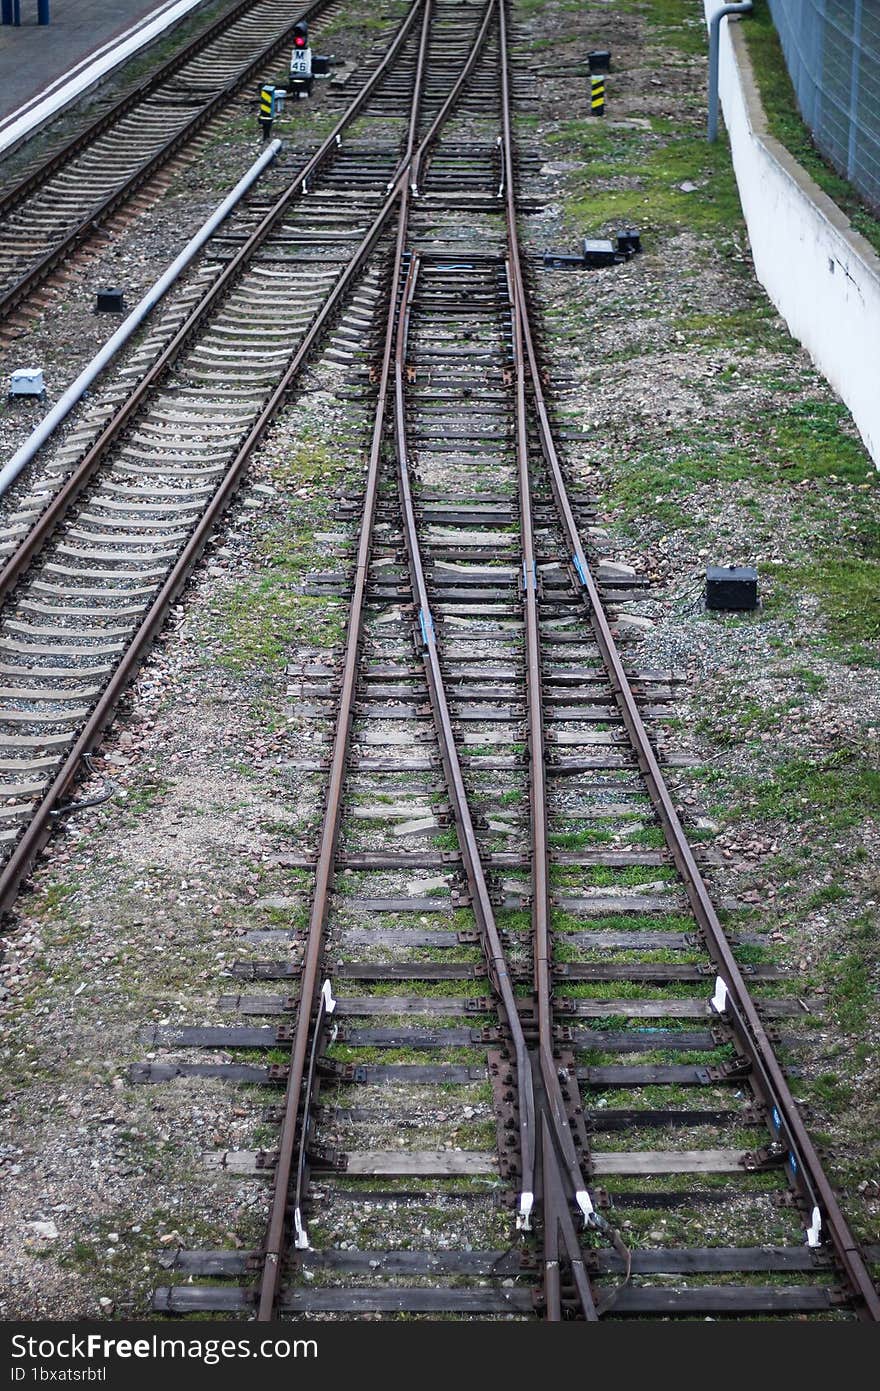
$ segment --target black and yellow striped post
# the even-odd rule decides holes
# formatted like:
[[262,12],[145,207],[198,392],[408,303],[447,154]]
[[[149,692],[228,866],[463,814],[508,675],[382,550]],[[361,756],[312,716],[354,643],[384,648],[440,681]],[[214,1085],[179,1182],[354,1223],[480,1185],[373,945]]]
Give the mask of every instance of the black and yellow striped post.
[[594,116],[603,116],[605,111],[605,80],[603,75],[593,74],[591,77],[591,114]]
[[275,94],[275,85],[264,85],[260,91],[259,121],[265,142],[270,138],[273,121],[276,113]]

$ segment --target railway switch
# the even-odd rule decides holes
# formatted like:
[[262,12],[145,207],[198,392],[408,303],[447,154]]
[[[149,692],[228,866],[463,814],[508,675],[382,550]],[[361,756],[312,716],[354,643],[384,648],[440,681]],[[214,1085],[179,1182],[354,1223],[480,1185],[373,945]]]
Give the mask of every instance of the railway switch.
[[581,254],[556,251],[548,251],[543,254],[543,264],[546,268],[557,269],[595,269],[621,263],[641,251],[640,233],[635,228],[625,228],[616,233],[613,241],[606,239],[584,239]]
[[544,267],[558,269],[582,269],[584,265],[584,256],[575,254],[558,252],[545,252],[543,256]]
[[708,566],[706,572],[706,607],[710,610],[733,611],[752,611],[758,608],[758,574],[756,568],[749,566]]
[[95,312],[103,312],[122,313],[124,309],[124,294],[122,290],[115,288],[106,288],[97,291],[95,307]]
[[22,397],[39,398],[45,397],[45,387],[42,369],[36,368],[15,369],[11,374],[10,379],[9,397]]

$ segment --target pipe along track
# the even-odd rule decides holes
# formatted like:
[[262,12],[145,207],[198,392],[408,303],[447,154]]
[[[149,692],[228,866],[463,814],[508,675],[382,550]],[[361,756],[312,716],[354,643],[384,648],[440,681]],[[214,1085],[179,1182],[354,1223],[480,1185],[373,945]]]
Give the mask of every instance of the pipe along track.
[[256,80],[276,57],[286,54],[294,24],[301,19],[315,21],[328,10],[328,0],[304,7],[292,0],[246,0],[242,0],[123,98],[0,195],[0,320],[7,318],[87,238],[219,114],[248,82]]
[[[155,1292],[157,1312],[256,1311],[259,1318],[388,1312],[596,1319],[605,1315],[879,1316],[877,1292],[798,1113],[764,1020],[796,1021],[800,1006],[773,965],[739,962],[749,933],[726,937],[671,800],[647,718],[661,720],[671,691],[666,673],[626,673],[605,609],[622,595],[619,577],[591,564],[581,536],[592,507],[564,475],[540,365],[519,241],[506,12],[490,0],[470,58],[423,138],[418,137],[426,76],[431,70],[433,6],[424,4],[408,133],[391,194],[396,219],[379,367],[374,370],[367,475],[359,503],[347,492],[336,513],[353,527],[344,582],[353,596],[341,662],[303,660],[293,693],[336,719],[329,760],[296,759],[295,768],[329,772],[317,851],[283,860],[314,875],[306,932],[253,934],[303,946],[292,958],[237,962],[240,980],[296,982],[296,995],[242,994],[223,1002],[234,1012],[294,1019],[290,1025],[153,1029],[154,1048],[290,1048],[287,1064],[152,1062],[133,1066],[132,1080],[155,1083],[193,1074],[284,1087],[277,1149],[209,1155],[211,1169],[267,1176],[272,1190],[266,1238],[258,1251],[176,1252],[167,1263],[184,1277],[239,1276],[239,1283],[170,1284]],[[706,1246],[652,1230],[637,1246],[620,1234],[667,1211],[691,1233],[705,1230],[707,1209],[716,1239]],[[479,1150],[457,1111],[494,1126],[496,1151]],[[362,1241],[332,1245],[351,1208],[362,1211]],[[452,108],[477,87],[491,111]],[[676,1134],[716,1137],[716,1146],[675,1147]],[[500,1179],[516,1217],[486,1201]],[[420,871],[440,874],[401,889],[387,879]],[[397,850],[386,828],[396,822],[411,849]],[[333,575],[316,577],[316,592],[340,592]],[[435,835],[447,815],[456,847]],[[340,1023],[389,1016],[392,1027]],[[410,1131],[435,1147],[416,1149],[402,1141]],[[605,1152],[593,1144],[604,1133],[621,1142]]]

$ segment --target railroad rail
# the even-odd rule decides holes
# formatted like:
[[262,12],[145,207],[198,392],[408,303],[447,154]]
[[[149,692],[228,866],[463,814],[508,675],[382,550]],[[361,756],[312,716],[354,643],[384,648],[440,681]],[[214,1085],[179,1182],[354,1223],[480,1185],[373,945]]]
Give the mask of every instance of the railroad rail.
[[131,91],[112,104],[91,123],[0,194],[0,320],[9,316],[82,243],[220,114],[244,85],[260,76],[266,68],[290,44],[293,27],[301,19],[312,21],[328,11],[328,0],[320,0],[304,8],[294,0],[241,0]]
[[[320,339],[361,286],[368,310],[375,291],[361,274],[392,213],[403,175],[395,174],[399,153],[393,142],[371,166],[372,188],[346,174],[351,153],[342,139],[356,120],[370,113],[390,77],[412,84],[419,2],[411,8],[378,66],[321,145],[264,213],[257,207],[239,234],[234,226],[213,244],[227,256],[208,267],[208,285],[159,354],[72,468],[64,455],[55,492],[20,495],[0,535],[0,654],[6,679],[0,721],[2,810],[0,846],[6,857],[0,876],[0,908],[8,908],[85,763],[236,489],[253,450],[271,424]],[[324,259],[310,253],[320,235]],[[455,41],[448,45],[448,61],[455,62]]]
[[[253,934],[294,948],[279,960],[241,960],[234,974],[259,985],[285,981],[295,995],[234,995],[226,1009],[292,1023],[153,1029],[149,1040],[173,1056],[133,1067],[133,1080],[154,1083],[195,1075],[283,1087],[277,1148],[212,1155],[211,1168],[266,1176],[272,1186],[265,1241],[254,1252],[176,1252],[171,1269],[191,1277],[238,1276],[238,1283],[169,1284],[155,1292],[158,1312],[252,1311],[262,1318],[393,1312],[560,1318],[722,1315],[880,1318],[879,1296],[794,1102],[777,1051],[796,1057],[797,1033],[772,1039],[768,1019],[794,1030],[801,1005],[775,967],[746,960],[760,938],[723,929],[665,782],[660,727],[673,692],[668,673],[627,671],[607,611],[639,583],[593,561],[583,538],[592,503],[566,476],[541,363],[519,229],[507,11],[502,0],[488,0],[457,76],[441,68],[449,94],[428,125],[424,96],[439,83],[432,30],[443,7],[423,1],[405,141],[367,252],[387,257],[380,348],[362,397],[369,439],[363,492],[340,501],[346,574],[315,577],[315,591],[352,595],[344,648],[337,663],[304,660],[294,689],[300,716],[334,719],[329,759],[297,758],[296,769],[326,773],[326,796],[316,850],[283,861],[310,876],[306,930]],[[381,1147],[404,1127],[437,1136],[437,1089],[451,1089],[495,1132],[495,1149]],[[740,1242],[635,1244],[627,1233],[637,1212],[682,1211],[688,1204],[725,1208],[714,1220]],[[355,1249],[326,1240],[342,1207],[360,1204],[383,1215],[382,1233]],[[246,1051],[246,1060],[186,1062],[172,1055],[184,1049]],[[514,1210],[490,1208],[480,1184],[501,1182]],[[288,1047],[288,1063],[259,1065],[251,1050]],[[412,1222],[440,1213],[443,1241],[431,1226],[414,1242]],[[414,848],[395,850],[383,828],[391,822]],[[339,1148],[342,1136],[366,1136],[366,1148]],[[386,252],[381,232],[395,216],[397,229]],[[596,1149],[602,1133],[630,1146]],[[502,1240],[475,1248],[474,1230]],[[676,1147],[676,1135],[717,1141]],[[682,1088],[705,1104],[681,1103]]]

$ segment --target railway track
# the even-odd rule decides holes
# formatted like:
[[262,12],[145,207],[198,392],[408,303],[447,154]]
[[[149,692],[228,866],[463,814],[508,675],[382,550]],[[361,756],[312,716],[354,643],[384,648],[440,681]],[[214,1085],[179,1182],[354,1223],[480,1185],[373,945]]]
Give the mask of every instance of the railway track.
[[567,478],[544,381],[517,227],[518,168],[511,130],[510,60],[505,5],[489,0],[456,82],[436,69],[443,6],[421,5],[406,139],[375,225],[397,224],[386,258],[376,360],[359,399],[370,441],[363,493],[338,500],[340,570],[313,578],[313,591],[352,595],[344,649],[337,662],[304,658],[289,692],[303,737],[333,719],[329,758],[296,757],[295,769],[327,777],[318,844],[283,861],[307,885],[302,925],[251,935],[255,954],[274,944],[281,955],[241,959],[232,975],[253,987],[222,1002],[246,1022],[151,1031],[163,1059],[134,1066],[133,1080],[156,1083],[193,1075],[262,1084],[270,1098],[271,1145],[210,1154],[205,1166],[231,1175],[264,1175],[271,1193],[265,1239],[255,1251],[177,1251],[168,1262],[182,1280],[156,1290],[154,1309],[170,1313],[254,1311],[259,1318],[386,1314],[564,1318],[740,1316],[879,1318],[880,1301],[785,1079],[806,1041],[797,1023],[809,1005],[767,955],[758,922],[723,928],[665,782],[663,722],[675,689],[670,673],[631,670],[614,639],[614,606],[638,588],[638,578],[595,563],[586,541],[593,505]]
[[50,273],[65,262],[73,251],[194,139],[247,82],[257,80],[273,60],[285,54],[295,21],[330,14],[339,7],[324,0],[305,7],[293,0],[242,0],[132,91],[106,109],[88,126],[0,194],[0,318],[4,319],[25,302]]
[[[8,908],[91,751],[241,478],[254,446],[262,438],[325,331],[333,328],[342,350],[365,329],[376,294],[375,275],[367,263],[384,234],[396,195],[387,190],[401,161],[397,123],[386,115],[385,82],[415,82],[418,5],[408,13],[383,59],[317,151],[268,206],[255,201],[212,246],[213,260],[200,264],[203,288],[161,352],[120,400],[94,442],[58,450],[56,475],[15,496],[0,530],[0,663],[4,680],[0,713],[0,852],[0,904]],[[447,32],[443,62],[454,66],[463,39]],[[463,15],[480,16],[480,8],[456,9],[458,33]],[[366,162],[372,183],[367,187],[360,172]],[[385,141],[378,147],[371,132],[379,128]]]

